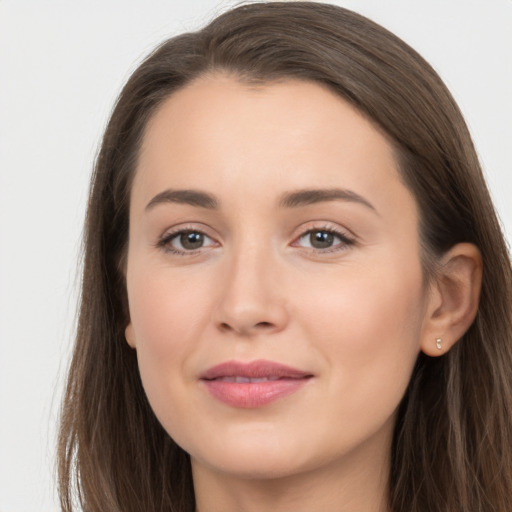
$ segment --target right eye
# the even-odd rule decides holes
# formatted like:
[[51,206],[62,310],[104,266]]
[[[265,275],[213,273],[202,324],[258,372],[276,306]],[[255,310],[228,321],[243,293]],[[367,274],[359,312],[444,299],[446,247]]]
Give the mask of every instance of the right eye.
[[184,254],[196,251],[198,251],[203,248],[215,245],[215,242],[208,236],[200,231],[194,230],[182,230],[166,235],[159,243],[159,245],[171,252],[178,254]]

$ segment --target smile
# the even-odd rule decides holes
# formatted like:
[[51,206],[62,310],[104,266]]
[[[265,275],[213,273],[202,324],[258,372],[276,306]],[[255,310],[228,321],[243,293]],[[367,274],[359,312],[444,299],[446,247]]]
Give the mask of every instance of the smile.
[[254,408],[261,407],[296,392],[312,379],[312,374],[301,370],[269,361],[259,360],[248,363],[243,363],[235,361],[229,361],[211,368],[201,375],[200,379],[211,396],[228,405],[239,408]]
[[247,383],[265,382],[279,380],[281,377],[270,377],[252,378],[241,376],[234,377],[222,377],[214,380],[226,382]]

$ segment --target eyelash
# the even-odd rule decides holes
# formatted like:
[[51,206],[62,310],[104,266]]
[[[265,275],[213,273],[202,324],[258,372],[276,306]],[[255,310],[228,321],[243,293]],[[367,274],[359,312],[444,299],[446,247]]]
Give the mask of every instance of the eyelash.
[[[320,233],[325,233],[329,235],[332,235],[340,240],[340,242],[330,247],[321,249],[319,248],[309,247],[310,252],[318,254],[334,253],[346,250],[356,242],[355,237],[347,234],[347,232],[329,226],[319,227],[313,226],[305,231],[294,240],[299,241],[315,232]],[[294,241],[292,245],[297,244]]]
[[[340,240],[340,243],[328,248],[316,248],[312,247],[306,248],[310,252],[318,254],[323,254],[343,251],[355,243],[355,238],[340,230],[330,227],[311,227],[303,232],[293,240],[292,246],[297,246],[297,242],[309,235],[315,232],[332,235]],[[191,227],[184,227],[166,234],[158,240],[155,246],[170,254],[181,256],[194,256],[202,253],[206,246],[200,247],[198,249],[184,250],[178,249],[172,246],[171,242],[178,237],[185,234],[198,234],[215,242],[212,237],[208,236],[205,232],[199,229]]]
[[191,227],[184,227],[171,232],[167,233],[161,238],[160,238],[156,244],[156,247],[161,249],[168,253],[180,256],[191,256],[199,254],[202,252],[203,247],[193,250],[184,250],[178,249],[172,246],[171,242],[178,237],[185,234],[198,234],[203,236],[213,241],[212,237],[208,236],[205,232],[199,229]]

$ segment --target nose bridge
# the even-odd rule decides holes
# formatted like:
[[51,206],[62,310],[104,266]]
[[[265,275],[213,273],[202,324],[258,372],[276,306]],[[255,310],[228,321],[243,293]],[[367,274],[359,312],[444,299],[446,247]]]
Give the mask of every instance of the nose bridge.
[[283,297],[277,283],[279,274],[277,256],[272,249],[270,241],[259,238],[253,238],[249,240],[241,240],[231,248],[225,262],[224,274],[218,312],[218,324],[225,330],[231,330],[241,334],[251,334],[262,331],[274,331],[281,330],[286,322],[286,312]]
[[275,260],[270,253],[268,245],[265,248],[263,243],[251,242],[233,253],[231,263],[228,267],[228,289],[231,288],[230,293],[234,298],[238,298],[238,302],[255,302],[270,295],[272,291],[269,287],[269,276],[274,273]]

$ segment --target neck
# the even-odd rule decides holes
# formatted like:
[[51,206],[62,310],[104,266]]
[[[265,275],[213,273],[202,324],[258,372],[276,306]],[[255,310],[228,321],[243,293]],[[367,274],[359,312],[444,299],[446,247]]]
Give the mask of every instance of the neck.
[[270,478],[253,478],[227,474],[199,463],[192,458],[192,465],[197,508],[195,512],[309,512],[314,509],[324,512],[387,512],[388,486],[390,461],[389,444],[377,446],[370,442],[370,446],[362,447],[340,460],[334,461],[316,468],[290,475]]

